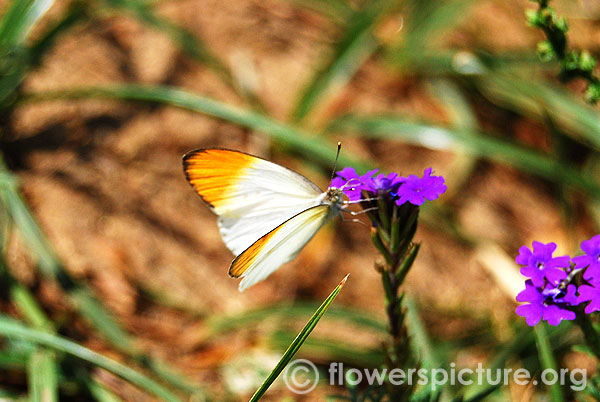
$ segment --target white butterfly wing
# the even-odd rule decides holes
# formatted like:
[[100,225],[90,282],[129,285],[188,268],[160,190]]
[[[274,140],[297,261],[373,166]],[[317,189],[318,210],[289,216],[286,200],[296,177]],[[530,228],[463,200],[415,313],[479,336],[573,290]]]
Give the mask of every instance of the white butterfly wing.
[[337,212],[334,205],[323,204],[308,209],[294,216],[257,240],[233,261],[229,270],[230,276],[243,278],[238,289],[242,291],[267,277],[282,265],[295,257],[327,220]]
[[315,184],[301,175],[269,161],[237,151],[221,149],[202,149],[189,152],[183,158],[184,170],[188,180],[203,200],[209,204],[218,217],[219,228],[223,239],[228,248],[236,255],[240,254],[260,238],[287,220],[305,210],[322,203],[325,195]]

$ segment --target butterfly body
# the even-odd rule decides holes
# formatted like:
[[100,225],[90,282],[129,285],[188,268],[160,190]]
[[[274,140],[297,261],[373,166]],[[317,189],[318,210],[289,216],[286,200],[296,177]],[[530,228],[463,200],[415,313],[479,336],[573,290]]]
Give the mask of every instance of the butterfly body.
[[222,238],[229,249],[237,256],[230,265],[229,274],[233,277],[242,277],[240,284],[241,291],[264,279],[283,264],[293,259],[323,225],[343,209],[341,189],[331,187],[325,192],[305,177],[284,167],[257,157],[237,151],[222,149],[200,149],[187,153],[183,158],[184,171],[189,182],[200,196],[218,216],[218,224]]

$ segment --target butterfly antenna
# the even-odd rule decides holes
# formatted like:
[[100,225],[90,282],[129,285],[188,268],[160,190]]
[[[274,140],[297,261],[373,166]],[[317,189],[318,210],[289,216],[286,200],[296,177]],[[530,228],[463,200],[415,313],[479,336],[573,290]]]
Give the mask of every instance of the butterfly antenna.
[[341,142],[338,142],[337,145],[337,150],[336,157],[334,162],[333,169],[331,176],[330,182],[332,181],[335,175],[337,167],[337,162],[340,154],[341,148]]

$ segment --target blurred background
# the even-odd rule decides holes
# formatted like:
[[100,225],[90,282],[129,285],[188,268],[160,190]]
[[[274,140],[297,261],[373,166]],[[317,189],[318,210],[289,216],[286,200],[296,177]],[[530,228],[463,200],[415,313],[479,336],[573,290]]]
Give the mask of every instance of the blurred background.
[[[598,232],[600,117],[597,107],[584,103],[585,81],[560,82],[557,62],[541,63],[535,49],[544,32],[526,24],[525,11],[538,5],[522,0],[449,1],[336,0],[176,0],[0,1],[0,155],[1,326],[24,325],[33,330],[20,337],[2,332],[0,355],[0,395],[21,400],[55,382],[62,400],[168,400],[153,388],[156,384],[184,400],[248,400],[314,310],[348,272],[348,283],[298,355],[325,367],[331,360],[358,367],[380,367],[386,326],[380,278],[373,268],[377,255],[365,226],[339,220],[321,230],[298,258],[243,294],[237,291],[238,282],[226,275],[232,257],[220,239],[216,219],[184,179],[180,156],[194,148],[223,147],[253,153],[300,172],[326,189],[339,140],[343,143],[339,166],[421,175],[428,166],[447,179],[448,191],[422,213],[417,239],[423,247],[405,285],[417,316],[412,323],[423,332],[416,337],[437,361],[475,368],[478,362],[540,369],[531,331],[515,313],[515,294],[524,287],[513,261],[519,247],[535,240],[558,243],[560,253],[576,253],[578,244]],[[569,21],[569,46],[597,54],[600,49],[600,9],[595,1],[555,0],[551,5]],[[156,383],[135,386],[99,365],[39,346],[42,334],[58,335],[127,365]],[[570,347],[581,335],[565,326],[549,334],[560,366],[594,369],[596,362]],[[277,381],[264,400],[318,401],[347,391],[322,383],[309,395],[295,395]],[[512,385],[494,390],[489,400],[534,400],[547,392],[542,387]]]

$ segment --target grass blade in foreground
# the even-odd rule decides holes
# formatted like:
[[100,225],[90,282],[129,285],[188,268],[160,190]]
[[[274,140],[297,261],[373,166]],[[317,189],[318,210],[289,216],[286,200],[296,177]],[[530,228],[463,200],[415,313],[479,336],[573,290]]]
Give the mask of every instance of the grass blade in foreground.
[[33,402],[54,402],[58,401],[58,383],[57,374],[58,370],[54,352],[46,349],[40,349],[32,354],[29,360],[28,369],[28,374],[30,394],[30,400]]
[[324,314],[329,306],[337,296],[348,278],[349,273],[338,285],[316,311],[306,325],[296,337],[285,352],[281,359],[274,368],[263,383],[251,398],[250,402],[255,402],[261,399],[271,385],[291,360],[310,334]]
[[162,400],[169,401],[179,401],[179,399],[164,387],[153,380],[124,365],[95,352],[67,339],[41,331],[36,330],[26,327],[15,320],[6,316],[0,316],[0,335],[27,341],[75,356],[92,364],[107,370],[144,390],[157,396]]
[[3,16],[0,25],[0,45],[9,46],[15,46],[22,45],[31,29],[54,2],[53,0],[31,0],[29,1],[20,1],[12,2],[12,4]]
[[188,383],[183,375],[176,376],[172,370],[166,368],[166,364],[146,355],[134,345],[132,337],[119,324],[85,284],[75,281],[64,268],[61,262],[36,221],[19,192],[16,179],[12,175],[4,164],[0,154],[0,175],[4,175],[5,183],[0,182],[0,202],[4,204],[16,226],[20,231],[28,246],[38,258],[38,266],[43,275],[55,279],[68,296],[71,302],[81,315],[93,325],[114,347],[132,357],[140,364],[146,367],[172,385],[191,393],[201,392],[196,384]]
[[[5,188],[2,199],[12,219],[22,235],[28,246],[38,258],[38,266],[44,276],[56,279],[75,304],[78,310],[113,344],[126,353],[137,353],[129,336],[119,325],[85,286],[74,281],[65,269],[25,203],[18,190],[16,180],[12,180]],[[0,158],[0,171],[8,176],[11,175]]]
[[[552,348],[547,333],[545,324],[539,324],[534,327],[540,362],[544,370],[549,369],[553,370],[554,373],[558,373],[558,366],[555,358],[552,352]],[[562,391],[561,386],[559,382],[555,382],[550,385],[548,385],[550,393],[550,400],[557,402],[564,402],[565,400]]]

